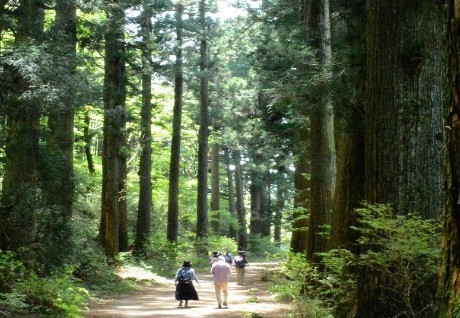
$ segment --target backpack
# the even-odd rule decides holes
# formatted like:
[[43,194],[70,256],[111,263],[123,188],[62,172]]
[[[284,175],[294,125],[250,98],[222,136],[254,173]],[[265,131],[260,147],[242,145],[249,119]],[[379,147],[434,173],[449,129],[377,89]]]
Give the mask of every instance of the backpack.
[[246,262],[245,258],[241,258],[237,260],[235,260],[235,264],[237,268],[244,268],[246,266]]
[[230,264],[232,263],[232,258],[231,254],[225,254],[224,257],[226,262]]
[[183,269],[185,268],[181,269],[178,276],[178,280],[184,282],[191,281],[191,271],[188,269]]

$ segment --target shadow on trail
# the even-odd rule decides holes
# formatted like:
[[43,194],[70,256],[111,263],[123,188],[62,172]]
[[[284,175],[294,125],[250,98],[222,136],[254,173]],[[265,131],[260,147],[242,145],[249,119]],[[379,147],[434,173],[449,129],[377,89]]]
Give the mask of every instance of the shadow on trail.
[[84,318],[99,317],[111,318],[128,317],[209,317],[214,316],[226,318],[234,318],[243,317],[243,313],[254,313],[264,318],[279,318],[289,316],[289,305],[277,303],[268,290],[274,282],[260,280],[261,272],[268,267],[274,268],[277,263],[251,263],[247,270],[246,278],[247,284],[243,286],[237,285],[235,281],[236,276],[233,270],[229,285],[228,308],[218,309],[212,282],[212,276],[207,272],[197,272],[202,286],[195,285],[200,299],[199,301],[189,301],[189,308],[180,307],[174,297],[175,289],[173,278],[162,284],[155,283],[128,295],[116,296],[118,298],[97,300],[91,302],[89,311],[84,314]]

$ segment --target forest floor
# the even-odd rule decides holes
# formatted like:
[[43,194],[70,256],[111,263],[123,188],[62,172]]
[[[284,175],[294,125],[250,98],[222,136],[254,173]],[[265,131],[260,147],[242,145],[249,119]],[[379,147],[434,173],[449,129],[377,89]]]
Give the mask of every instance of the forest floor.
[[[150,282],[134,292],[124,295],[118,295],[110,298],[100,299],[95,299],[90,302],[89,308],[84,314],[84,318],[101,317],[109,318],[128,317],[209,317],[238,318],[242,317],[259,318],[276,318],[289,317],[292,309],[288,304],[278,303],[269,291],[274,282],[263,278],[269,277],[270,269],[276,268],[276,263],[262,262],[264,263],[251,263],[246,272],[246,283],[243,287],[235,283],[235,273],[232,269],[232,274],[229,284],[228,308],[218,309],[211,275],[207,272],[197,272],[201,285],[195,284],[200,300],[196,301],[189,301],[189,308],[179,307],[175,297],[175,289],[174,280],[157,277],[146,277]],[[127,270],[122,274],[125,278],[141,280],[143,273]]]

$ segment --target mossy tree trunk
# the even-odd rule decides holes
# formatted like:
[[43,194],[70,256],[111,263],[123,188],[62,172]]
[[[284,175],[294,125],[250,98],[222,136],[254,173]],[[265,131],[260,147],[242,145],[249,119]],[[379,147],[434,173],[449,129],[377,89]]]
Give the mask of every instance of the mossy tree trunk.
[[446,89],[448,93],[446,97],[447,115],[445,122],[445,126],[447,134],[445,158],[445,169],[446,177],[444,185],[447,196],[442,215],[442,239],[441,246],[442,250],[438,292],[439,299],[438,310],[436,317],[457,317],[460,298],[459,289],[460,259],[460,207],[458,203],[460,199],[459,191],[460,187],[460,58],[460,0],[449,0],[446,5],[447,41],[447,59],[448,63]]

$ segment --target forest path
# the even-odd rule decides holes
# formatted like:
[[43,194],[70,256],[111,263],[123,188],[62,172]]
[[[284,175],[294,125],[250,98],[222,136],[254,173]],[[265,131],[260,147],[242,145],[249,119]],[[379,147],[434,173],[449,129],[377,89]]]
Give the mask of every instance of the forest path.
[[233,269],[229,284],[228,308],[218,309],[211,275],[207,272],[197,272],[202,286],[195,284],[200,300],[196,301],[189,301],[189,308],[178,307],[178,302],[174,299],[175,291],[174,280],[170,279],[150,284],[132,293],[125,295],[119,295],[115,298],[94,300],[90,302],[89,310],[84,314],[84,318],[101,317],[109,318],[130,317],[213,317],[233,318],[248,317],[277,318],[288,317],[290,312],[290,305],[277,303],[274,298],[269,292],[269,288],[273,285],[273,281],[260,280],[267,269],[275,268],[277,263],[267,262],[261,263],[251,263],[246,272],[246,286],[236,285],[235,279],[236,275]]

